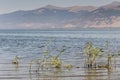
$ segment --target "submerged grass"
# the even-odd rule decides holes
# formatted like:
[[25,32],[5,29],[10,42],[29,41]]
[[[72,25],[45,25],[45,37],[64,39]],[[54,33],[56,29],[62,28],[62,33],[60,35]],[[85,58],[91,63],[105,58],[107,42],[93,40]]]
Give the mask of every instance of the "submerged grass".
[[[52,54],[47,50],[47,46],[45,46],[43,50],[44,50],[43,53],[43,58],[39,59],[35,59],[30,62],[30,66],[29,71],[31,71],[33,65],[35,64],[39,65],[36,67],[36,72],[39,72],[40,69],[44,69],[53,68],[61,68],[66,64],[62,64],[65,62],[61,59],[61,55],[63,55],[66,50],[67,49],[63,49],[60,51],[61,52],[57,54],[53,56],[54,55],[50,55]],[[72,66],[71,64],[64,66],[69,69],[73,67]]]
[[[84,68],[87,69],[85,68],[90,69],[94,69],[96,70],[100,68],[101,69],[106,69],[110,72],[113,68],[113,66],[116,66],[116,57],[120,55],[120,51],[119,50],[117,54],[111,54],[110,51],[108,43],[107,42],[107,46],[106,49],[103,49],[97,46],[96,46],[91,42],[87,42],[85,45],[84,52],[84,56],[85,64],[83,64]],[[37,71],[35,72],[40,72],[40,70],[47,70],[45,71],[52,69],[57,69],[59,71],[60,69],[60,72],[63,68],[66,69],[70,70],[75,66],[77,65],[74,65],[74,66],[71,64],[65,64],[63,60],[61,58],[62,54],[63,56],[66,50],[65,48],[61,49],[62,50],[58,53],[55,54],[57,55],[51,55],[51,53],[52,52],[48,51],[47,47],[49,46],[45,46],[43,50],[43,54],[42,58],[35,59],[30,62],[29,67],[29,72],[31,72],[33,70]],[[14,64],[19,64],[19,60],[18,56],[15,56],[14,60],[11,62]],[[107,56],[105,61],[104,62],[104,63],[101,62],[103,61],[101,61],[104,56],[105,58],[105,51],[106,51],[108,55]],[[81,68],[79,67],[74,67],[77,68]],[[114,61],[114,65],[113,63]]]
[[[108,69],[109,72],[113,67],[113,66],[116,67],[116,61],[115,57],[116,58],[114,53],[113,55],[110,51],[110,47],[109,49],[110,42],[107,41],[106,44],[107,42],[106,47],[106,49],[107,50],[103,50],[104,49],[94,46],[95,45],[91,42],[87,42],[85,45],[84,53],[85,57],[85,68],[91,68],[91,69],[95,68],[93,69],[98,68],[104,68]],[[101,62],[102,58],[106,56],[104,56],[105,52],[106,51],[106,54],[108,54],[106,58],[107,58],[106,62],[105,60],[104,63]]]
[[96,65],[96,61],[98,58],[99,56],[99,58],[103,56],[103,52],[101,48],[95,47],[92,42],[87,42],[85,45],[84,53],[85,55],[85,67],[90,68],[96,67],[94,68],[98,67]]
[[19,57],[16,55],[12,62],[12,64],[19,64]]

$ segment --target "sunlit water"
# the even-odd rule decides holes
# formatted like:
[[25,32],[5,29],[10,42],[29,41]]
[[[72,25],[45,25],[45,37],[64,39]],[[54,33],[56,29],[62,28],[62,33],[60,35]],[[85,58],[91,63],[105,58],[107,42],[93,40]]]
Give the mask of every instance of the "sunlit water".
[[[107,69],[93,70],[89,70],[85,68],[84,67],[84,56],[83,51],[84,53],[84,47],[85,43],[90,41],[94,43],[95,46],[104,49],[106,48],[106,41],[110,41],[109,46],[111,53],[117,53],[117,52],[120,48],[120,31],[118,30],[108,30],[104,31],[100,30],[95,30],[67,31],[63,31],[57,30],[52,31],[46,30],[47,31],[37,30],[0,30],[0,79],[3,80],[29,80],[118,80],[120,79],[119,74],[120,74],[119,70],[120,72],[119,66],[120,68],[119,62],[119,58],[116,59],[118,59],[117,66],[116,70],[113,70],[110,72],[109,73]],[[43,57],[43,51],[46,45],[47,45],[47,49],[50,55],[57,55],[63,49],[65,49],[65,51],[61,58],[64,62],[64,64],[72,64],[73,66],[74,67],[70,70],[64,69],[64,68],[60,70],[50,69],[46,70],[42,70],[38,73],[37,74],[33,67],[33,69],[31,73],[29,71],[29,63],[33,60],[38,58],[42,59]],[[20,59],[20,62],[18,66],[12,64],[12,61],[17,54]],[[105,54],[105,58],[106,56],[108,54]],[[75,68],[78,67],[80,68]]]

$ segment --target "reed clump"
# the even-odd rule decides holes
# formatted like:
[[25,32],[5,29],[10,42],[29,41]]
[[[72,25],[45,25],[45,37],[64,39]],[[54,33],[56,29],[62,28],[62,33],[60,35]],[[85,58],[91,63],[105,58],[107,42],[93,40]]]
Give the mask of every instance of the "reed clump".
[[[92,42],[88,42],[85,44],[84,53],[84,58],[85,62],[84,66],[85,68],[89,68],[93,69],[94,67],[94,69],[99,68],[106,68],[110,70],[110,68],[111,70],[113,65],[112,63],[113,57],[115,61],[115,55],[116,56],[119,56],[120,55],[120,51],[119,49],[118,54],[111,54],[110,51],[109,46],[107,41],[106,55],[107,54],[108,54],[106,58],[106,62],[104,61],[106,63],[102,64],[101,59],[106,56],[103,55],[105,54],[105,50],[104,50],[101,48],[97,46],[95,46]],[[29,72],[30,70],[31,72],[33,65],[38,65],[34,67],[36,68],[36,72],[37,72],[41,69],[45,69],[54,68],[58,69],[65,68],[69,70],[74,67],[72,66],[74,65],[68,64],[64,64],[64,62],[61,58],[61,54],[62,56],[65,52],[67,50],[63,48],[59,53],[56,53],[56,55],[51,55],[51,54],[48,50],[46,45],[43,50],[43,54],[42,58],[35,59],[31,61],[29,67]],[[17,55],[16,55],[12,62],[12,64],[19,64],[19,59]],[[115,62],[114,60],[114,66],[116,66],[116,60]],[[77,67],[75,68],[79,68],[81,67]]]
[[[37,67],[36,73],[37,71],[38,73],[39,69],[45,69],[46,68],[47,69],[52,67],[55,68],[60,69],[58,68],[63,68],[64,66],[63,62],[65,62],[61,59],[61,55],[63,55],[66,49],[63,49],[60,51],[61,52],[55,55],[51,55],[49,51],[48,52],[47,47],[45,47],[43,53],[43,58],[41,59],[36,59],[31,61],[30,64],[30,72],[32,68],[33,63],[34,64],[35,64],[39,65]],[[71,67],[72,69],[72,65],[70,64],[65,67],[70,69]]]
[[19,64],[19,57],[16,55],[12,62],[12,64]]
[[105,64],[100,64],[103,62],[100,62],[103,57],[104,57],[104,53],[105,53],[102,48],[97,47],[91,42],[87,42],[85,45],[84,53],[85,59],[85,68],[91,68],[91,69],[95,68],[93,69],[98,68],[103,68],[112,69],[113,64],[112,63],[113,57],[110,52],[110,50],[108,44],[107,45],[107,53],[105,54],[108,54],[106,58],[106,63],[104,60]]
[[103,56],[103,52],[102,49],[99,48],[94,46],[92,42],[87,42],[85,45],[84,53],[85,55],[85,67],[90,68],[94,68],[92,67],[96,68],[97,67],[96,64],[96,59],[99,57]]

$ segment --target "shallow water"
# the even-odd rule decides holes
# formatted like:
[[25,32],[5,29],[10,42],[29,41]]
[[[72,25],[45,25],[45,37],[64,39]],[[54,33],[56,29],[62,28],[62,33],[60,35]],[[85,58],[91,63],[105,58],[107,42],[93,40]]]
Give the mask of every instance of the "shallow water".
[[[100,30],[92,30],[72,31],[59,31],[61,30],[54,31],[50,31],[32,30],[0,30],[0,79],[3,80],[50,80],[118,80],[120,79],[119,74],[120,74],[119,70],[120,72],[119,66],[120,68],[119,58],[117,58],[117,62],[116,69],[115,68],[110,71],[110,73],[107,69],[103,69],[93,70],[89,69],[89,70],[84,68],[84,53],[83,55],[84,47],[85,43],[90,41],[94,43],[94,45],[102,48],[106,48],[106,41],[108,41],[110,42],[110,46],[109,47],[111,51],[111,53],[116,53],[120,48],[120,31],[118,30],[108,30],[104,31]],[[35,71],[35,68],[33,67],[31,72],[29,72],[29,64],[31,60],[38,58],[43,58],[43,52],[44,48],[47,44],[47,49],[50,53],[51,55],[55,55],[59,53],[62,49],[66,49],[64,53],[61,57],[65,64],[68,63],[72,64],[73,66],[74,67],[70,70],[68,70],[64,68],[60,70],[61,69],[58,70],[51,68],[47,70],[40,70],[40,72],[39,73]],[[12,61],[17,54],[20,59],[20,62],[18,66],[13,64],[12,65]],[[107,54],[108,53],[105,53],[105,58]],[[78,67],[80,68],[75,68]]]

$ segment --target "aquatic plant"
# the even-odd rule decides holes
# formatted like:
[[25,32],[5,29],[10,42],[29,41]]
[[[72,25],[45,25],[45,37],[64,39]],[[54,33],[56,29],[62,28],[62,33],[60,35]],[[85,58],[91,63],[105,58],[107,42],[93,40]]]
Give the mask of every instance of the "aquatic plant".
[[14,64],[19,64],[19,57],[16,55],[12,62]]
[[85,67],[91,68],[96,67],[96,60],[97,58],[102,56],[103,54],[103,50],[100,48],[94,46],[92,42],[87,42],[85,45],[84,53],[85,55]]
[[60,57],[65,51],[67,49],[62,49],[59,54],[55,55],[54,56],[50,54],[50,53],[47,49],[47,45],[43,50],[43,58],[41,59],[36,59],[31,61],[30,64],[30,72],[33,64],[37,64],[38,65],[37,68],[36,72],[38,72],[41,67],[41,69],[46,68],[47,69],[51,67],[51,66],[55,68],[61,68],[63,63],[62,59]]
[[[109,72],[112,68],[112,66],[115,66],[116,68],[116,58],[115,60],[116,56],[118,56],[120,53],[120,52],[119,50],[117,54],[112,54],[110,51],[110,43],[108,40],[106,43],[106,49],[105,47],[106,51],[105,49],[107,55],[106,59],[106,63],[104,60],[104,63],[100,62],[101,59],[99,59],[103,57],[103,53],[104,53],[103,49],[99,48],[100,47],[95,47],[92,42],[87,42],[85,45],[84,53],[85,57],[85,67],[88,68],[104,68],[108,69]],[[113,57],[114,59],[114,64],[112,63],[113,61]],[[100,63],[97,63],[98,62]]]
[[[106,63],[105,68],[109,69],[107,70],[109,71],[112,67],[112,60],[114,53],[113,55],[110,51],[110,45],[111,45],[110,41],[106,41],[106,45],[107,55],[108,53],[107,58],[107,65]],[[114,59],[115,61],[115,56]]]
[[71,64],[67,64],[65,67],[69,70],[73,67]]
[[54,56],[50,58],[50,64],[54,66],[52,67],[59,68],[60,68],[62,64],[62,62],[59,57]]
[[51,56],[50,61],[51,65],[52,65],[56,68],[60,68],[62,65],[62,59],[61,61],[60,56],[64,53],[65,49],[62,49],[59,54],[58,54],[55,56]]
[[30,67],[29,71],[31,71],[31,69],[33,65],[33,64],[37,64],[38,65],[36,71],[37,73],[39,71],[40,67],[43,68],[45,68],[47,64],[47,58],[48,60],[47,56],[49,56],[49,52],[47,50],[47,46],[45,46],[43,50],[43,58],[41,59],[35,59],[30,62],[30,66],[28,67]]
[[[31,71],[33,64],[40,64],[41,63],[41,59],[34,59],[36,60],[32,60],[30,63],[30,64],[29,68],[30,66],[29,71]],[[37,73],[38,68],[36,71]]]

